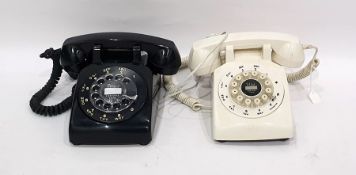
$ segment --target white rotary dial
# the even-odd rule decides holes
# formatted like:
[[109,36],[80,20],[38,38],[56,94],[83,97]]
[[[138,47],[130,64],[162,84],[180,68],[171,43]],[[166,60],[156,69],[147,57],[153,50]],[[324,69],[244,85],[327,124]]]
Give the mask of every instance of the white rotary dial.
[[223,75],[220,80],[218,87],[218,91],[219,99],[228,110],[237,115],[241,117],[250,118],[258,118],[263,117],[271,113],[277,109],[283,101],[284,93],[284,89],[283,84],[276,79],[272,72],[260,65],[250,64],[242,65],[233,70],[227,70]]

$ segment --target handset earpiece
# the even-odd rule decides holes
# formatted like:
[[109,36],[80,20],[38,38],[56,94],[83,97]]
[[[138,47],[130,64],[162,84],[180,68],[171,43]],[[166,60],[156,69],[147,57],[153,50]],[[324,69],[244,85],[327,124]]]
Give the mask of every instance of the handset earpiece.
[[183,88],[186,84],[189,79],[195,75],[197,76],[209,74],[211,73],[221,64],[219,58],[220,48],[228,37],[228,34],[225,32],[220,35],[211,37],[210,37],[194,43],[189,55],[189,59],[183,59],[181,68],[185,68],[187,65],[191,69],[191,73],[181,82],[177,84],[173,83],[172,77],[168,76],[164,76],[164,86],[169,93],[169,96],[174,98],[190,107],[192,110],[197,111],[205,107],[200,102],[200,100],[195,98],[191,97],[183,92],[184,90]]
[[199,76],[208,74],[212,73],[215,69],[216,68],[220,66],[219,56],[219,52],[218,50],[212,51],[208,49],[202,49],[194,50],[192,49],[189,55],[189,63],[188,65],[191,71],[194,71],[194,75]]
[[85,54],[83,50],[77,47],[70,45],[64,45],[62,48],[62,52],[60,60],[61,65],[65,71],[69,74],[71,78],[76,79],[82,67],[82,65],[85,61],[86,54]]
[[175,45],[171,45],[170,47],[160,46],[158,47],[162,47],[150,53],[153,55],[148,55],[148,62],[150,67],[154,73],[157,73],[165,75],[171,75],[175,74],[178,70],[181,64],[180,56]]
[[199,76],[208,74],[212,73],[215,69],[221,65],[221,63],[219,59],[220,49],[220,48],[228,37],[228,34],[224,32],[222,34],[206,38],[201,40],[194,43],[189,56],[189,61],[188,66],[194,75]]
[[158,49],[154,54],[149,60],[151,64],[152,65],[158,69],[161,69],[159,68],[157,67],[164,67],[164,65],[166,65],[170,60],[170,55],[168,55],[167,50],[168,49],[161,48],[163,49]]
[[294,68],[302,66],[302,65],[304,61],[304,49],[302,44],[298,43],[287,42],[280,45],[273,45],[272,48],[273,52],[272,53],[272,60],[277,63],[283,66]]

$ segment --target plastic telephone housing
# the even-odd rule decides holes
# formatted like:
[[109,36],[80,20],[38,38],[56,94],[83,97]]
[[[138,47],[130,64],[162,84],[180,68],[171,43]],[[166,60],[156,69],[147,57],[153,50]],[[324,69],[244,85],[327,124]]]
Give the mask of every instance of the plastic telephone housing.
[[290,104],[290,98],[286,73],[283,66],[294,68],[302,66],[304,59],[304,49],[298,38],[287,34],[275,33],[252,32],[248,33],[235,33],[219,35],[203,39],[194,43],[189,56],[189,68],[193,71],[196,76],[204,75],[213,73],[213,109],[212,124],[213,138],[218,141],[249,141],[272,140],[285,140],[293,137],[294,133],[294,127]]
[[78,79],[73,94],[73,100],[69,128],[69,137],[71,142],[75,145],[106,145],[137,144],[146,145],[151,141],[154,129],[158,108],[159,91],[161,83],[161,75],[171,75],[177,72],[181,64],[180,56],[176,47],[172,41],[156,37],[141,34],[131,33],[96,33],[69,38],[65,41],[62,47],[62,52],[60,60],[60,64],[71,77]]

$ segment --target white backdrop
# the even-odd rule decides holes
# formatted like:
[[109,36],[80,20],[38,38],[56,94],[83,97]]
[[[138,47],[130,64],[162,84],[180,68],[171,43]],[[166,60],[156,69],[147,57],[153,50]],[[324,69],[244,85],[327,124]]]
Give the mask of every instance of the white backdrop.
[[[81,0],[57,0],[10,1],[0,0],[0,58],[2,66],[0,70],[1,92],[0,143],[0,174],[161,174],[219,174],[223,173],[238,174],[356,174],[356,129],[355,100],[356,96],[355,59],[356,39],[355,2],[351,0],[328,1],[318,0],[287,1],[283,0],[260,1],[254,0],[247,1],[175,0],[130,1],[106,0],[97,1]],[[290,86],[293,113],[296,126],[296,138],[286,142],[240,143],[219,143],[212,141],[210,131],[210,112],[195,113],[182,105],[173,103],[164,106],[158,119],[154,140],[147,146],[72,146],[68,141],[68,133],[69,111],[57,117],[45,118],[33,114],[28,105],[31,95],[44,85],[48,78],[51,70],[51,62],[37,56],[48,47],[60,47],[65,38],[82,34],[107,31],[117,31],[136,32],[159,36],[175,41],[182,55],[186,55],[194,41],[202,38],[211,33],[223,32],[262,31],[284,32],[299,36],[301,40],[319,46],[321,63],[316,77],[315,88],[322,98],[321,104],[312,105],[307,97],[308,79]],[[49,104],[58,102],[69,94],[73,82],[67,75],[63,75],[58,87],[44,104]],[[176,79],[187,74],[183,71]]]

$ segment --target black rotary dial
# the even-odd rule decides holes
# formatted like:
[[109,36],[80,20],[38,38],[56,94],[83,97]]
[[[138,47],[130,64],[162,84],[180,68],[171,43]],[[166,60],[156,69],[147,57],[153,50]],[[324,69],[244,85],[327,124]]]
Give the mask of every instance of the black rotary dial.
[[103,68],[88,76],[87,81],[81,85],[78,99],[82,110],[91,118],[97,121],[105,123],[113,123],[125,120],[133,116],[135,112],[141,108],[145,100],[146,94],[146,89],[142,77],[134,71],[126,67],[112,66]]

